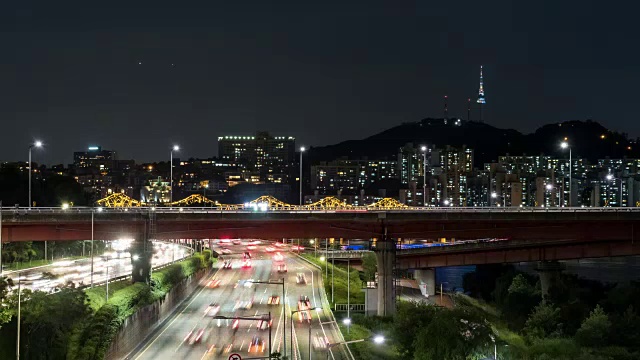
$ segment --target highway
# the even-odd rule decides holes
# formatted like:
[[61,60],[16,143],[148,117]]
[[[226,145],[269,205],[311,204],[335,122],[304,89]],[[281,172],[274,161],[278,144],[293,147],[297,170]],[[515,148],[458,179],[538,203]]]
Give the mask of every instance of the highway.
[[[90,285],[91,281],[91,258],[57,261],[50,265],[20,271],[4,272],[3,274],[13,280],[16,285],[20,277],[21,288],[51,292],[58,288],[70,282],[77,286]],[[94,256],[93,277],[93,283],[103,283],[107,278],[107,266],[109,279],[132,274],[131,256],[127,249],[127,245],[114,243],[114,251],[109,251],[99,256]],[[160,266],[185,257],[190,254],[189,248],[183,246],[158,242],[154,242],[154,256],[152,260],[152,267]]]
[[[311,307],[329,307],[321,298],[318,270],[288,252],[285,246],[276,246],[272,243],[249,244],[249,240],[215,244],[214,250],[220,253],[226,252],[218,262],[219,268],[201,282],[200,287],[178,307],[176,311],[160,326],[134,351],[126,358],[140,360],[175,359],[227,359],[231,353],[239,353],[243,359],[269,356],[269,328],[259,329],[260,320],[238,320],[235,330],[233,317],[259,317],[271,312],[272,322],[272,346],[274,352],[284,353],[283,334],[286,326],[287,356],[294,350],[293,359],[308,359],[310,346],[309,339],[309,323],[299,321],[299,313],[294,314],[293,343],[291,339],[291,327],[290,312],[298,309],[299,296],[307,296]],[[310,310],[312,343],[322,340],[329,343],[336,343],[341,341],[336,324],[330,320],[331,316],[324,311]],[[328,354],[326,348],[311,346],[312,358],[339,360],[352,358],[345,354],[344,346],[333,347]],[[244,280],[265,281],[278,281],[285,278],[286,296],[282,300],[282,285],[251,283]],[[251,254],[251,267],[242,267],[246,250]],[[279,296],[281,305],[268,305],[270,296]],[[307,284],[297,284],[298,273],[304,274]],[[288,272],[278,272],[279,264],[286,264]],[[232,269],[224,269],[224,262],[231,261]],[[248,300],[254,302],[248,310],[243,308]],[[228,317],[232,320],[220,320],[213,316]],[[286,307],[286,314],[281,313],[283,300]],[[283,256],[282,260],[273,260],[278,253]]]

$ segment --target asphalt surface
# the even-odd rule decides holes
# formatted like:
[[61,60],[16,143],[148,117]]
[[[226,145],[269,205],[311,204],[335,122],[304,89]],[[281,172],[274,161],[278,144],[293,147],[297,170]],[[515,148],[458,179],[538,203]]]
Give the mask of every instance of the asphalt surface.
[[[180,305],[128,358],[138,360],[181,359],[228,359],[232,353],[240,354],[243,359],[269,356],[269,329],[258,329],[259,320],[239,320],[237,329],[233,329],[233,320],[220,320],[204,313],[212,303],[220,306],[216,316],[235,317],[258,317],[271,311],[272,323],[272,351],[284,352],[283,334],[286,320],[286,355],[290,356],[293,347],[293,359],[309,359],[309,348],[313,359],[349,360],[343,345],[335,346],[329,351],[324,348],[317,348],[309,343],[309,329],[311,325],[312,343],[315,337],[324,338],[331,344],[341,341],[335,324],[326,311],[310,311],[312,318],[310,326],[306,321],[300,322],[298,313],[294,314],[293,342],[291,338],[291,311],[298,310],[298,301],[301,295],[309,297],[311,307],[323,307],[328,309],[328,304],[322,302],[318,270],[288,252],[286,247],[274,247],[275,251],[267,252],[265,247],[273,245],[265,242],[248,251],[252,254],[251,268],[242,268],[243,254],[247,249],[247,240],[242,244],[218,244],[213,248],[220,253],[223,246],[233,253],[224,255],[217,263],[220,267],[214,275],[202,280],[199,288]],[[267,284],[243,285],[242,280],[252,279],[258,281],[278,280],[285,278],[286,296],[282,299],[282,286]],[[268,305],[268,298],[273,295],[280,296],[280,305]],[[253,300],[253,306],[249,309],[236,308],[241,302]],[[306,284],[296,284],[297,273],[305,273]],[[221,269],[225,259],[233,261],[233,269]],[[282,273],[277,272],[277,264],[286,263],[288,272]],[[284,256],[284,261],[276,261],[272,258],[277,251]],[[210,287],[216,279],[221,281],[216,288]],[[259,346],[254,346],[256,338]],[[286,308],[283,315],[283,302]]]
[[[58,287],[65,285],[68,281],[73,282],[77,286],[87,285],[91,284],[91,258],[84,258],[76,260],[65,260],[54,262],[53,264],[19,271],[6,272],[2,274],[12,279],[17,285],[19,276],[21,288],[51,292]],[[128,251],[124,250],[120,251],[108,251],[103,255],[94,257],[93,278],[93,283],[99,283],[107,280],[107,267],[108,269],[108,278],[112,279],[121,276],[130,275],[132,270],[131,257]],[[184,246],[154,242],[154,256],[152,260],[152,267],[160,266],[185,257],[190,254],[189,249]],[[46,277],[45,273],[53,274],[53,277]]]

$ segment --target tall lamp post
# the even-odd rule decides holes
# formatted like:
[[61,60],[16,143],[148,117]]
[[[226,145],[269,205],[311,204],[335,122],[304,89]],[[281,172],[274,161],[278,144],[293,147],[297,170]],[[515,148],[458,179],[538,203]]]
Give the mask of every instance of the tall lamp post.
[[32,169],[32,150],[34,147],[37,148],[41,148],[43,145],[41,141],[36,141],[30,145],[28,149],[29,149],[28,154],[28,170],[29,168],[28,180],[29,184],[28,185],[28,208],[31,209],[32,205],[32,190],[31,192],[32,185],[31,174],[33,170]]
[[428,150],[426,146],[422,146],[421,149],[423,153],[423,206],[427,207],[427,197],[426,193],[427,185],[426,181],[427,179],[427,150]]
[[572,151],[570,146],[568,142],[567,141],[563,141],[560,145],[562,149],[568,149],[569,151],[569,207],[572,207]]
[[303,205],[303,199],[302,195],[303,191],[303,183],[302,179],[303,173],[303,164],[302,162],[303,158],[303,154],[306,150],[304,146],[300,148],[300,162],[299,160],[300,165],[299,184],[299,205]]
[[170,203],[174,202],[173,201],[173,156],[174,152],[180,151],[180,147],[178,145],[174,145],[171,150],[170,153]]

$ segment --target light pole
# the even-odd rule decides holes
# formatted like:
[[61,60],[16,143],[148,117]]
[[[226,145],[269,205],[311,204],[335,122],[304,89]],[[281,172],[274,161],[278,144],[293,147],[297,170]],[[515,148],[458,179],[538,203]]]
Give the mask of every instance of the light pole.
[[302,162],[303,158],[303,154],[306,150],[304,146],[300,148],[300,162],[299,160],[300,166],[299,185],[299,194],[300,192],[299,199],[299,205],[303,205],[303,199],[302,195],[303,191],[302,189],[303,183],[302,179],[303,173],[303,164]]
[[490,207],[491,205],[492,207],[495,202],[496,197],[497,199],[497,194],[494,190],[493,192],[491,192],[490,196],[492,200],[491,201]]
[[[550,197],[553,201],[553,194],[554,186],[551,184],[546,184],[545,188],[550,193]],[[550,206],[548,207],[551,207],[551,203]],[[558,205],[559,207],[559,204]]]
[[563,141],[561,144],[561,148],[563,149],[567,149],[568,147],[569,153],[569,207],[572,207],[572,151],[570,146],[567,141]]
[[29,171],[28,178],[29,185],[28,188],[28,208],[31,209],[32,205],[32,194],[31,190],[32,186],[31,176],[32,170],[32,150],[35,146],[35,148],[39,148],[43,145],[41,141],[36,141],[29,146],[28,156],[29,160],[28,167]]
[[[293,316],[295,313],[307,311],[314,310],[318,312],[322,311],[322,308],[318,307],[317,307],[313,309],[297,310],[292,311],[290,315],[291,323],[291,343],[292,341],[290,359],[294,359],[293,356],[293,352],[294,348],[293,343],[293,327],[294,329],[293,320]],[[311,360],[311,337],[312,325],[310,321],[309,326],[309,360]],[[308,314],[311,316],[311,313]]]
[[18,316],[17,323],[17,330],[16,351],[16,360],[20,360],[20,339],[21,317],[21,272],[18,272],[18,307],[17,318]]
[[422,146],[421,149],[423,153],[423,206],[427,207],[427,194],[426,196],[427,184],[426,182],[427,178],[427,150],[428,150],[426,146]]
[[90,245],[91,249],[90,250],[91,264],[90,283],[90,287],[93,287],[94,265],[94,222],[95,208],[92,208],[91,215],[91,238]]
[[179,145],[174,145],[171,150],[170,153],[170,205],[173,201],[173,153],[179,151],[180,149]]

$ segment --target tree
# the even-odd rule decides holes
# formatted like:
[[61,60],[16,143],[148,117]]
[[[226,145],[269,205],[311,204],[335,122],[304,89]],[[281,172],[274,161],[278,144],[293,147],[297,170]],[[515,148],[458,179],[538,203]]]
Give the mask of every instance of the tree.
[[425,327],[420,330],[414,338],[414,360],[438,360],[442,359],[453,360],[466,360],[469,356],[478,351],[485,350],[492,341],[492,332],[486,320],[473,313],[458,309],[452,310],[440,309],[435,312],[433,320]]
[[5,301],[10,290],[13,285],[13,280],[7,277],[3,276],[0,279],[0,327],[11,320],[12,313],[10,308],[6,305]]
[[503,314],[511,326],[517,329],[521,329],[524,325],[529,315],[537,304],[541,301],[541,294],[531,284],[527,278],[522,274],[518,274],[513,279],[507,291],[507,295],[502,306]]
[[364,281],[373,281],[375,277],[375,273],[377,272],[377,259],[375,253],[371,252],[367,252],[362,258],[362,265],[364,272]]
[[406,358],[412,358],[414,355],[415,338],[419,330],[431,322],[435,314],[435,307],[426,305],[422,303],[406,302],[402,302],[398,304],[396,315],[394,317],[392,337],[400,355]]
[[595,309],[590,314],[583,322],[581,326],[576,333],[576,341],[583,346],[598,347],[608,344],[609,334],[612,326],[608,316],[598,304]]
[[558,337],[562,335],[562,325],[560,317],[560,309],[547,302],[541,302],[533,311],[525,323],[524,331],[529,339],[539,339],[547,337]]

